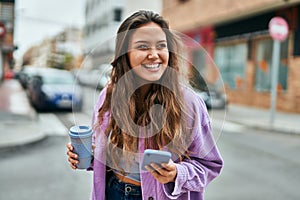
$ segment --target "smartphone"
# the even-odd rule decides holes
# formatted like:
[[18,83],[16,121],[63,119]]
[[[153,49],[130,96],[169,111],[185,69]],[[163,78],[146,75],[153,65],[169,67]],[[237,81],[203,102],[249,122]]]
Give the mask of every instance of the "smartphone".
[[146,171],[145,167],[146,165],[150,165],[151,163],[155,163],[159,165],[161,165],[161,163],[168,163],[170,158],[171,158],[171,153],[166,151],[156,150],[150,149],[146,149],[144,152],[144,154],[142,164],[142,169]]

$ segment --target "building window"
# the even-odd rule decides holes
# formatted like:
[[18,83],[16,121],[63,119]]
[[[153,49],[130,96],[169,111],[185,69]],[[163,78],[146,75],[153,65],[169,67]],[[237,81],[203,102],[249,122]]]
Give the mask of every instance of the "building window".
[[205,53],[206,53],[203,49],[200,49],[196,50],[192,52],[193,64],[200,73],[202,74],[206,73],[204,72],[205,70],[205,58],[206,60]]
[[1,21],[8,22],[12,22],[14,17],[13,15],[14,9],[14,4],[8,3],[3,3],[0,7],[1,8],[0,11],[0,17]]
[[122,10],[118,8],[119,9],[114,9],[114,21],[116,22],[120,22],[121,20],[122,14]]
[[214,56],[214,60],[216,64],[219,69],[225,85],[232,89],[241,89],[244,87],[245,83],[245,70],[247,58],[247,44],[245,43],[240,43],[236,44],[233,44],[221,46],[217,46],[215,49]]
[[[272,63],[273,41],[272,39],[262,39],[264,40],[260,40],[257,42],[256,51],[256,61],[255,59],[256,68],[255,87],[256,91],[267,92],[271,91],[272,68],[273,70]],[[288,47],[288,40],[285,41],[281,43],[280,54],[280,63],[278,75],[278,83],[277,88],[279,91],[288,89],[287,88],[287,81],[288,69],[287,65]]]

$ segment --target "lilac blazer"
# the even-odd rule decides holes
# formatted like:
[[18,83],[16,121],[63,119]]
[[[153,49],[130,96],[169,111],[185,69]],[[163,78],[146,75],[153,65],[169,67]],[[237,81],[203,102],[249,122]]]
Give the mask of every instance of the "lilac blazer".
[[[149,172],[141,171],[141,184],[143,200],[167,200],[171,199],[184,200],[200,200],[204,199],[203,194],[206,187],[214,178],[218,176],[222,168],[223,162],[218,150],[211,132],[210,119],[205,105],[202,99],[189,88],[183,88],[185,100],[189,109],[188,124],[192,126],[191,131],[193,139],[189,147],[191,160],[185,159],[179,163],[175,163],[177,168],[177,176],[174,183],[162,184],[155,180]],[[93,139],[96,146],[94,153],[94,162],[92,163],[93,175],[93,185],[91,197],[92,200],[105,200],[106,156],[105,145],[107,142],[107,138],[104,131],[108,124],[108,119],[109,113],[104,118],[103,123],[95,130]],[[106,93],[106,89],[103,89],[100,93],[99,98],[94,108],[92,124],[94,124],[97,118],[99,109],[102,105],[104,101]],[[144,151],[144,140],[140,138],[139,147],[140,152]]]

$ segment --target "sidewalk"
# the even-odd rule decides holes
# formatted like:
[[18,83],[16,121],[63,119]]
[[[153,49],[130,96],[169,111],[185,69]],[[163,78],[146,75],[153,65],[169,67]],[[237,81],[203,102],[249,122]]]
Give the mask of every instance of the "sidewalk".
[[[5,148],[28,144],[41,140],[46,137],[44,126],[45,122],[39,118],[35,111],[31,106],[25,92],[17,80],[6,80],[0,84],[0,118],[1,122],[0,127],[0,149]],[[212,112],[213,118],[222,123],[230,122],[238,125],[276,132],[291,134],[300,134],[300,114],[296,114],[277,112],[275,114],[275,119],[273,124],[270,123],[270,110],[262,109],[252,107],[248,107],[237,105],[229,105],[227,109],[223,111],[213,110]]]
[[39,120],[35,111],[31,106],[29,102],[25,92],[17,80],[11,79],[13,80],[4,80],[0,85],[0,118],[1,122],[0,127],[0,149],[23,145],[34,142],[39,141],[47,136],[42,133]]
[[292,113],[288,113],[276,111],[274,114],[274,120],[271,124],[271,113],[270,109],[264,109],[252,107],[248,107],[236,105],[229,105],[226,116],[226,120],[254,128],[270,131],[291,134],[300,134],[300,124],[299,126],[300,118],[300,114]]
[[242,125],[254,128],[265,130],[272,132],[275,132],[291,134],[300,134],[300,114],[280,112],[276,111],[274,115],[274,120],[271,124],[271,114],[270,109],[265,109],[253,107],[248,107],[237,105],[229,105],[227,109],[226,114],[225,120]]

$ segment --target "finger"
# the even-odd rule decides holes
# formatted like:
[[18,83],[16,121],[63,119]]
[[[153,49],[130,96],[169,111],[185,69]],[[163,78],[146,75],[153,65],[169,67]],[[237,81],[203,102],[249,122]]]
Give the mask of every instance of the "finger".
[[67,154],[68,156],[74,159],[78,159],[78,155],[70,151],[68,151]]
[[75,150],[74,149],[72,145],[70,144],[72,143],[69,143],[65,146],[71,151]]
[[169,182],[168,179],[169,178],[165,176],[161,174],[159,174],[161,173],[155,170],[150,166],[146,166],[148,167],[145,167],[157,181],[163,184],[165,184]]
[[69,156],[68,161],[73,164],[78,164],[79,162],[79,161],[70,157]]
[[160,175],[165,176],[165,174],[167,171],[162,168],[162,166],[155,163],[151,163],[150,165],[154,170],[155,171],[160,174]]
[[97,147],[96,146],[95,144],[92,144],[92,148],[93,150]]
[[164,175],[168,178],[168,182],[174,182],[176,178],[177,174],[177,170],[176,165],[172,162],[171,164],[169,161],[169,164],[162,164],[162,165],[166,171],[164,172],[168,172]]
[[160,175],[152,166],[146,165],[145,167],[148,172],[150,172],[155,179],[159,179]]
[[77,168],[74,164],[70,163],[70,167],[74,170],[78,169]]
[[176,169],[176,165],[173,163],[168,163],[170,164],[164,163],[162,163],[162,167],[166,170],[168,171],[172,171]]
[[145,168],[148,172],[153,173],[151,172],[155,172],[155,171],[151,166],[147,165],[146,164]]

